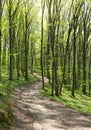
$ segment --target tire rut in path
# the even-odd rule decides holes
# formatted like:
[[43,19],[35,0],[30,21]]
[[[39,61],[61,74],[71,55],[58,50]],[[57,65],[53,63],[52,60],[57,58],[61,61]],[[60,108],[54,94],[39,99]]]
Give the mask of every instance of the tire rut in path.
[[91,116],[88,116],[82,113],[76,111],[70,108],[69,108],[63,104],[59,103],[54,102],[56,101],[51,101],[45,97],[41,96],[39,90],[41,86],[41,82],[38,82],[24,88],[16,88],[11,95],[13,104],[13,112],[14,120],[13,118],[14,126],[10,128],[12,129],[10,130],[91,130]]

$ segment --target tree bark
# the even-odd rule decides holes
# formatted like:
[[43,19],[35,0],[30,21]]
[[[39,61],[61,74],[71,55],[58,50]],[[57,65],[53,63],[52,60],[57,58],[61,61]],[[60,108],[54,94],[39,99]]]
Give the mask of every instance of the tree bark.
[[41,64],[40,62],[41,66],[41,70],[42,80],[42,86],[44,90],[44,72],[43,59],[43,42],[44,38],[43,40],[44,35],[43,37],[44,32],[43,27],[44,19],[43,21],[44,17],[44,11],[45,7],[45,1],[43,1],[44,3],[42,3],[42,2],[41,0],[42,9],[42,14],[41,27],[41,58],[40,56],[41,60]]

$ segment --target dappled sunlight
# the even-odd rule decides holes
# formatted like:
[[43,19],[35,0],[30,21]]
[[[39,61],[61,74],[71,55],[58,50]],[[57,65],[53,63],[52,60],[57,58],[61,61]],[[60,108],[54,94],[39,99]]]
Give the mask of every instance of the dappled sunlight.
[[[63,104],[57,103],[48,99],[40,94],[41,82],[37,82],[39,83],[36,83],[23,89],[16,89],[15,93],[11,96],[14,101],[13,105],[14,117],[15,117],[14,122],[15,126],[15,130],[30,130],[30,128],[33,128],[33,130],[75,130],[75,128],[79,128],[80,127],[85,128],[85,130],[90,130],[91,126],[91,117],[77,111],[70,108],[69,108]],[[76,129],[79,130],[81,129]],[[17,90],[17,94],[16,92]],[[84,130],[83,128],[82,130]]]
[[5,130],[5,125],[8,125],[13,130],[77,130],[86,130],[91,129],[91,0],[0,0],[0,130],[1,130],[1,124]]

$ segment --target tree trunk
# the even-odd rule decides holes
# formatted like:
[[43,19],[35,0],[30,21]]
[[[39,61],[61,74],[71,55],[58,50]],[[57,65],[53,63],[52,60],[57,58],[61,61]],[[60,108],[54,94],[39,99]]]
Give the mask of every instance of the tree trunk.
[[12,6],[12,2],[13,1],[9,0],[9,48],[10,56],[10,60],[9,73],[9,79],[12,80],[13,80],[13,62],[12,49],[12,11],[11,10]]
[[2,1],[0,0],[0,78],[1,80],[1,70],[2,66],[1,59],[1,53],[2,49],[1,48],[2,48],[1,43],[2,39],[1,41],[2,37],[2,24],[1,26],[2,22],[1,24],[2,20]]
[[83,48],[83,86],[82,90],[83,94],[86,94],[86,22],[84,17],[83,25],[84,31],[84,35]]
[[73,44],[73,79],[72,92],[72,96],[75,96],[74,91],[75,93],[76,85],[76,19],[74,17],[74,37],[73,41],[74,39]]
[[90,44],[90,49],[89,62],[89,70],[88,75],[89,73],[88,77],[89,79],[89,94],[90,96],[91,88],[91,46]]
[[44,3],[42,3],[42,2],[41,0],[41,4],[43,4],[42,6],[42,14],[41,27],[41,58],[40,56],[41,60],[41,64],[40,62],[41,66],[41,70],[42,80],[42,86],[44,90],[44,72],[43,59],[43,24],[44,20],[43,22],[44,14],[45,4],[45,0]]

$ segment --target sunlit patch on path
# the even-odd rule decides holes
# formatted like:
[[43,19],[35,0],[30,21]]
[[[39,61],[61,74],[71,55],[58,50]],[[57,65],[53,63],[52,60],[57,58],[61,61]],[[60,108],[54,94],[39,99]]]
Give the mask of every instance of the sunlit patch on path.
[[12,97],[13,105],[13,113],[14,117],[13,122],[14,120],[14,126],[10,129],[13,130],[91,130],[91,117],[78,112],[69,108],[63,104],[57,103],[53,101],[51,101],[45,97],[42,97],[39,91],[39,90],[41,86],[41,82],[37,82],[32,85],[28,86],[25,88],[16,88],[12,94],[11,97]]

